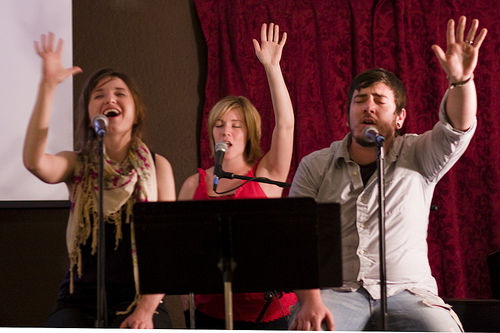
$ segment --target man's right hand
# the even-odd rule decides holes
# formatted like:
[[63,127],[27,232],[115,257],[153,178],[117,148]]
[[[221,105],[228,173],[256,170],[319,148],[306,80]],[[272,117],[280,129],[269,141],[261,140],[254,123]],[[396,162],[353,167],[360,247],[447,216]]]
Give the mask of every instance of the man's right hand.
[[324,304],[322,301],[320,291],[319,289],[313,289],[311,290],[296,290],[295,292],[301,304],[300,309],[290,327],[290,330],[304,330],[308,331],[313,330],[318,331],[322,329],[322,324],[324,321],[326,330],[334,330],[335,327],[332,313],[330,311]]

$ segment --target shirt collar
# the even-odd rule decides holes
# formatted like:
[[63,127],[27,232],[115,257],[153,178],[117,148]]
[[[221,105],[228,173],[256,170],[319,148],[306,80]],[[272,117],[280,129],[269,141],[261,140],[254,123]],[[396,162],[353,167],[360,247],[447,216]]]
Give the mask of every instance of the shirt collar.
[[[340,161],[342,160],[345,162],[352,161],[348,149],[352,139],[351,133],[348,133],[342,141],[338,142],[338,147],[335,151],[334,155],[333,162],[336,166],[340,166]],[[396,160],[400,152],[403,141],[403,136],[397,135],[394,139],[390,148],[388,152],[385,152],[385,158],[386,164],[391,163]],[[336,143],[332,143],[332,149],[333,145]]]

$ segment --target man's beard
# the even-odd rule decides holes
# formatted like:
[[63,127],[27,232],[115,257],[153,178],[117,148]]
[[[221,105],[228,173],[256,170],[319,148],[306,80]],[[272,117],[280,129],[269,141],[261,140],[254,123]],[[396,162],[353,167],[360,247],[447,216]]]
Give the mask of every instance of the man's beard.
[[365,140],[365,138],[361,136],[362,137],[353,136],[354,140],[361,146],[367,148],[372,147],[376,147],[376,143],[372,141],[368,142],[370,141]]
[[[351,129],[352,136],[356,143],[363,147],[369,148],[372,147],[376,147],[376,143],[375,142],[366,140],[362,134],[359,136],[354,135],[355,131],[354,132],[352,128]],[[396,135],[394,128],[391,128],[390,125],[379,129],[380,135],[384,136],[386,142],[387,141],[392,140]]]

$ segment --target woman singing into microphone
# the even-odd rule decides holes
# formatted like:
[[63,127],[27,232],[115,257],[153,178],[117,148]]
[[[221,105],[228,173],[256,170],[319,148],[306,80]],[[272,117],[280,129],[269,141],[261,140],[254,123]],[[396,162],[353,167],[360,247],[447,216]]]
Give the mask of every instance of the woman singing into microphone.
[[[279,26],[271,23],[268,30],[267,24],[263,24],[261,30],[261,43],[254,39],[253,43],[256,55],[266,71],[274,109],[275,122],[270,149],[263,157],[260,146],[261,128],[261,119],[257,110],[247,98],[243,97],[228,96],[219,101],[211,110],[208,116],[207,126],[213,154],[215,143],[225,142],[227,147],[222,164],[222,170],[239,175],[245,175],[249,177],[263,177],[282,182],[286,181],[289,171],[293,148],[294,115],[291,101],[279,64],[287,36],[285,32],[280,40]],[[280,198],[284,190],[276,185],[222,178],[218,181],[216,192],[212,186],[214,179],[214,167],[205,170],[199,169],[197,173],[187,178],[179,192],[179,200],[263,198]],[[289,312],[289,307],[297,302],[294,294],[286,294],[271,301],[261,320],[256,321],[267,302],[263,293],[255,293],[233,294],[233,321],[235,329],[287,329],[286,317]],[[225,325],[224,294],[216,295],[195,295],[196,317],[196,328],[206,329],[211,328],[224,329]],[[188,308],[186,298],[184,298],[184,310]]]
[[175,201],[175,189],[172,168],[167,159],[150,151],[140,138],[145,109],[135,84],[126,74],[109,69],[98,71],[89,78],[82,92],[76,112],[77,124],[76,151],[65,151],[54,154],[45,151],[49,127],[51,110],[57,86],[68,77],[83,71],[78,67],[64,68],[61,62],[62,39],[55,45],[54,34],[42,35],[41,43],[35,41],[35,48],[43,63],[43,70],[38,95],[28,127],[24,145],[23,160],[26,168],[44,182],[53,184],[64,182],[68,186],[71,205],[66,235],[70,266],[66,276],[60,287],[57,303],[46,324],[50,327],[95,327],[97,314],[97,228],[98,224],[97,179],[99,162],[97,153],[98,139],[90,120],[97,116],[107,117],[109,123],[103,140],[105,149],[103,199],[106,242],[106,282],[108,317],[108,327],[137,328],[171,328],[171,321],[167,310],[162,302],[163,295],[140,295],[138,288],[133,232],[131,217],[133,204],[139,201]]

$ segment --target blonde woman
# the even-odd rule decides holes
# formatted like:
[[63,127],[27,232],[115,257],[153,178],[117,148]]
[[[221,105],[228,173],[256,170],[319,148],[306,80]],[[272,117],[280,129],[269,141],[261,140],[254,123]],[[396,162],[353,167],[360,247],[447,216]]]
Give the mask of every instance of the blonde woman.
[[[261,43],[254,39],[253,43],[256,54],[265,69],[269,83],[275,116],[275,123],[270,150],[263,155],[260,147],[261,121],[259,113],[249,100],[244,97],[228,96],[219,101],[210,111],[207,124],[210,135],[212,151],[215,143],[224,142],[228,145],[222,165],[224,171],[240,175],[263,177],[282,182],[286,181],[290,166],[293,148],[294,115],[291,101],[279,64],[287,36],[285,32],[280,40],[279,26],[272,24],[263,24],[261,30]],[[275,185],[243,181],[235,179],[220,179],[215,193],[213,187],[214,167],[205,170],[201,169],[185,181],[179,194],[179,200],[262,198],[274,198],[282,196],[282,188]],[[278,295],[271,301],[261,320],[256,321],[267,302],[263,293],[233,294],[233,323],[235,329],[287,329],[286,317],[289,312],[288,308],[296,302],[295,294],[288,293]],[[196,317],[196,328],[225,328],[225,318],[224,295],[195,295]]]

